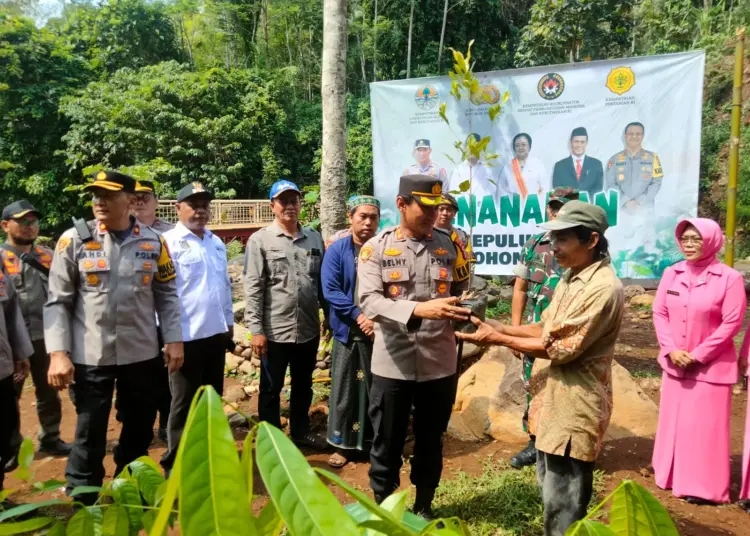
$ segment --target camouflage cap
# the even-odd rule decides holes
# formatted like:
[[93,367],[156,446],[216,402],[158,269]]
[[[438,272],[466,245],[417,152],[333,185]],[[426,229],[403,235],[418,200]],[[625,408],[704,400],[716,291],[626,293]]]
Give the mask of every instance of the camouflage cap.
[[549,194],[548,200],[548,204],[554,201],[560,202],[564,204],[570,201],[579,199],[579,193],[576,189],[569,187],[555,187]]
[[577,200],[573,200],[565,204],[558,212],[556,218],[540,225],[541,228],[552,231],[558,231],[572,228],[580,226],[586,227],[602,234],[606,231],[609,225],[606,213],[601,207]]

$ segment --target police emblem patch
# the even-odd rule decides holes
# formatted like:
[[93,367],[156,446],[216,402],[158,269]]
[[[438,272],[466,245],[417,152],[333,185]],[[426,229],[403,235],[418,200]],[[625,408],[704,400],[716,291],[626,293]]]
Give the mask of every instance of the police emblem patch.
[[447,268],[441,267],[439,271],[439,278],[442,279],[447,279],[448,275],[448,273]]
[[439,256],[447,255],[448,253],[448,251],[446,249],[442,248],[437,248],[439,249],[433,250],[433,254]]
[[447,287],[448,289],[447,283],[440,283],[437,287],[437,291],[439,294],[443,294],[447,292]]
[[565,88],[565,83],[563,77],[556,73],[548,73],[541,77],[538,83],[537,87],[539,95],[546,100],[553,100],[558,98],[563,92]]
[[68,238],[62,237],[64,238],[60,238],[56,246],[56,251],[61,252],[65,250],[71,242],[72,241]]
[[139,243],[139,248],[143,250],[150,251],[154,250],[156,247],[155,245],[149,242],[141,242],[143,243]]
[[144,262],[142,265],[142,269],[145,271],[153,271],[153,263],[151,262]]
[[145,285],[147,285],[151,283],[152,276],[150,275],[152,274],[145,274],[144,276],[143,274],[142,283]]
[[607,77],[605,86],[614,93],[621,95],[629,91],[635,84],[635,75],[630,67],[621,66],[612,69]]
[[388,289],[388,292],[391,297],[395,297],[399,296],[400,292],[400,286],[398,285],[390,285]]
[[393,271],[389,273],[389,278],[393,280],[396,280],[400,278],[402,274],[400,271]]
[[100,250],[103,246],[98,242],[93,241],[89,241],[84,244],[84,248],[87,250]]
[[84,270],[88,270],[92,269],[95,265],[94,261],[90,260],[84,260],[84,262],[82,264]]
[[385,250],[384,251],[384,255],[389,256],[398,256],[402,254],[402,251],[398,249],[394,248],[389,248]]
[[441,194],[442,192],[442,188],[440,184],[438,183],[437,183],[433,185],[432,189],[432,193],[435,194]]
[[96,180],[102,181],[107,179],[107,175],[105,171],[103,171],[103,170],[99,172],[96,177]]
[[439,94],[436,88],[432,86],[421,86],[416,90],[414,99],[417,106],[421,109],[431,109],[435,107],[439,98]]
[[360,254],[360,261],[363,262],[367,262],[372,256],[373,252],[373,248],[370,246],[365,246],[361,249]]
[[86,281],[88,285],[96,285],[99,283],[99,279],[97,275],[95,274],[88,274],[86,277]]
[[97,261],[97,268],[102,269],[107,269],[108,267],[108,263],[106,259],[101,259]]

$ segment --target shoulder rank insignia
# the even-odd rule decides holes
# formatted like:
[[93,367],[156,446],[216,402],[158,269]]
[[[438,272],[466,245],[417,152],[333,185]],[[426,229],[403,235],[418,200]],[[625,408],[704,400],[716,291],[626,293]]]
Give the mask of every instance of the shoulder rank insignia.
[[361,249],[360,253],[360,257],[359,257],[361,262],[367,262],[372,256],[373,252],[373,248],[370,246],[365,246]]
[[433,254],[436,255],[441,256],[446,255],[449,253],[446,249],[442,248],[438,248],[438,249],[433,250]]
[[398,256],[402,254],[402,251],[398,249],[394,248],[389,248],[384,250],[384,255],[389,256]]
[[404,236],[402,231],[401,228],[397,228],[395,231],[395,238],[398,240],[404,240]]

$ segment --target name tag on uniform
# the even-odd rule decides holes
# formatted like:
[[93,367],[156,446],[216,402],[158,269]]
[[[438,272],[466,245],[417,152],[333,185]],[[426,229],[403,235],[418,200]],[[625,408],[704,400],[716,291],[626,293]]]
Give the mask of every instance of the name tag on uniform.
[[680,296],[680,293],[676,291],[670,290],[668,290],[667,293],[669,295]]

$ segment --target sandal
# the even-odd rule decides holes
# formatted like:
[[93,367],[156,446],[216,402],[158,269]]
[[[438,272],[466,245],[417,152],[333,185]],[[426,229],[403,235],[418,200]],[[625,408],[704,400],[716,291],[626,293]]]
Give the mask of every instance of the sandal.
[[349,460],[344,456],[337,452],[330,456],[328,460],[328,464],[333,468],[337,469],[342,468],[347,464]]

